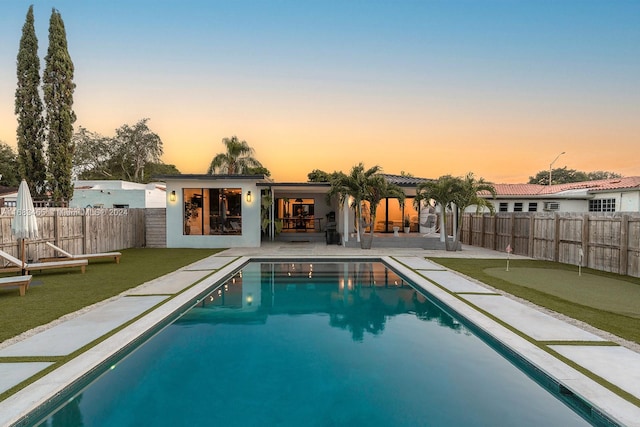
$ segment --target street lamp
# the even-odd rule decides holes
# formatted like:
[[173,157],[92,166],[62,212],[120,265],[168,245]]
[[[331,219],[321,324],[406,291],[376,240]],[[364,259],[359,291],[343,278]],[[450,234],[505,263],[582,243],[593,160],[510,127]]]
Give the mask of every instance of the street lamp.
[[554,164],[558,159],[561,155],[565,154],[565,152],[562,152],[550,163],[549,168],[549,181],[548,185],[551,185],[552,183],[552,168]]

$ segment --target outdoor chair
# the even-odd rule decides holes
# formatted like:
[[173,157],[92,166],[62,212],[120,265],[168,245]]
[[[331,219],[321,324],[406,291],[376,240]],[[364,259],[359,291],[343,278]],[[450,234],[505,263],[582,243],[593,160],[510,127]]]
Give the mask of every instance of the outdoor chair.
[[43,258],[41,261],[47,262],[56,261],[63,259],[80,260],[100,259],[105,258],[113,258],[118,265],[122,254],[119,252],[107,252],[91,254],[72,254],[53,244],[49,242],[45,243],[55,251],[63,255],[63,258]]
[[436,214],[428,214],[425,220],[426,221],[420,224],[420,225],[428,229],[425,235],[437,233],[438,232],[437,219],[438,218]]
[[8,272],[23,271],[23,274],[28,275],[30,271],[63,268],[80,267],[83,274],[88,263],[87,259],[74,259],[58,261],[30,263],[26,262],[25,261],[24,266],[21,260],[1,250],[0,251],[0,257],[10,264],[4,268],[0,268],[0,272]]
[[24,296],[28,288],[31,281],[32,277],[31,275],[23,275],[21,276],[16,276],[4,277],[0,278],[0,287],[6,287],[19,286],[19,292],[20,296]]

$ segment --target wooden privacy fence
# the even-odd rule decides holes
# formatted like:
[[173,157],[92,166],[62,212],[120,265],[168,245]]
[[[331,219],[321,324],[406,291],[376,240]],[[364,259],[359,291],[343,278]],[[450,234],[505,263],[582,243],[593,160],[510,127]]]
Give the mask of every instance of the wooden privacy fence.
[[488,214],[465,214],[462,219],[461,243],[503,251],[510,244],[514,254],[523,255],[534,258],[576,265],[580,263],[580,249],[583,253],[582,266],[625,275],[640,277],[640,213],[536,213],[498,213],[492,216]]
[[[145,246],[145,209],[85,208],[35,208],[39,233],[39,238],[26,241],[26,258],[33,260],[48,257],[57,256],[45,242],[50,242],[69,252],[76,254],[106,252],[128,248]],[[18,242],[11,233],[11,224],[16,208],[1,208],[0,213],[0,249],[19,258],[19,246]]]

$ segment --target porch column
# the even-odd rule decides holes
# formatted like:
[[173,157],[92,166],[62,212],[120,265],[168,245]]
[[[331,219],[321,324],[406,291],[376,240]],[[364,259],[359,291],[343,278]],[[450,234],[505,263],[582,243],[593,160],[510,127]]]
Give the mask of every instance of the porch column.
[[342,234],[343,236],[342,241],[343,239],[343,244],[347,242],[348,240],[348,236],[350,227],[349,222],[349,202],[347,197],[344,202],[342,207],[343,215],[343,232]]

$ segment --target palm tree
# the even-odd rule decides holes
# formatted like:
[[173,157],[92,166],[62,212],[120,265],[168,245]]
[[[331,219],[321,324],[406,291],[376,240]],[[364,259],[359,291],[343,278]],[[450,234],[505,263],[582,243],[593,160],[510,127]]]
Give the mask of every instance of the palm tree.
[[[485,198],[478,195],[483,192],[489,192],[495,199],[496,193],[496,189],[492,184],[487,182],[482,178],[476,179],[473,173],[469,172],[464,178],[460,179],[454,200],[457,218],[461,218],[465,210],[469,207],[476,205],[476,214],[483,208],[487,208],[492,215],[495,211],[494,205]],[[460,219],[454,238],[454,248],[457,248],[462,228],[462,222]]]
[[[362,162],[352,168],[349,175],[340,172],[333,174],[330,180],[331,188],[327,195],[328,200],[334,196],[338,197],[339,205],[343,207],[346,200],[351,200],[350,208],[355,209],[358,236],[362,249],[371,249],[377,206],[384,197],[398,197],[404,203],[404,192],[397,185],[388,183],[380,173],[381,167],[376,165],[366,170]],[[369,222],[365,223],[363,216],[363,211],[366,207],[368,201],[370,215]],[[363,234],[366,226],[370,226],[370,236],[365,240]]]
[[223,138],[222,141],[226,148],[226,152],[217,154],[212,160],[208,170],[206,174],[223,173],[231,175],[249,173],[251,168],[262,168],[262,164],[253,157],[254,149],[250,147],[246,141],[240,140],[235,135],[230,138]]
[[442,223],[441,231],[445,237],[445,247],[447,251],[454,250],[450,246],[448,237],[446,232],[447,222],[446,210],[452,210],[452,204],[454,203],[457,191],[461,184],[461,179],[448,175],[444,175],[434,181],[428,181],[419,183],[416,190],[416,197],[414,203],[418,204],[423,201],[428,202],[432,200],[441,207]]
[[468,173],[464,178],[456,177],[449,175],[442,176],[435,181],[429,181],[421,183],[417,186],[417,192],[415,203],[433,200],[440,206],[443,220],[443,233],[445,233],[445,247],[447,251],[457,250],[462,224],[459,220],[456,231],[455,229],[452,245],[446,235],[447,223],[447,218],[446,211],[449,210],[457,217],[469,207],[475,205],[478,207],[478,211],[483,207],[487,207],[492,214],[494,210],[493,204],[484,198],[479,196],[479,193],[485,191],[490,193],[495,197],[496,191],[493,185],[486,182],[482,177],[477,181],[472,173]]

